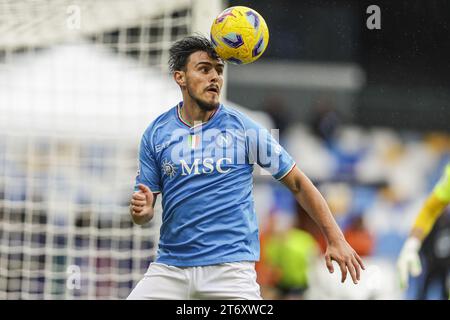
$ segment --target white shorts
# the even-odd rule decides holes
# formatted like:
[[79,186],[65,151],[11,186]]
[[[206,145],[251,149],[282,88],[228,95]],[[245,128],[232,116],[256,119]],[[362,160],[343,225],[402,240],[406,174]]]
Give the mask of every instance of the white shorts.
[[177,267],[159,263],[151,263],[143,279],[139,282],[126,299],[133,300],[152,299],[161,300],[167,299],[172,300],[204,299],[237,300],[261,300],[260,288],[256,280],[255,264],[252,262],[233,262],[215,265],[194,267]]

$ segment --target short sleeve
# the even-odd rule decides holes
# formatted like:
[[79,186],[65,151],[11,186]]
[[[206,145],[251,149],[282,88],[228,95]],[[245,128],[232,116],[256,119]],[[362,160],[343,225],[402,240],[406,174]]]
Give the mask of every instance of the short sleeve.
[[450,164],[447,164],[443,175],[435,187],[433,191],[437,198],[438,198],[442,201],[446,202],[450,202]]
[[157,193],[161,192],[160,187],[160,180],[159,167],[155,159],[153,149],[148,142],[145,133],[141,140],[139,152],[139,166],[136,178],[134,191],[138,191],[137,184],[143,184],[150,188],[153,193]]
[[246,127],[247,147],[248,158],[250,163],[256,163],[269,172],[275,179],[280,180],[286,176],[295,166],[295,162],[285,149],[284,149],[267,129],[252,120],[248,119],[245,122]]

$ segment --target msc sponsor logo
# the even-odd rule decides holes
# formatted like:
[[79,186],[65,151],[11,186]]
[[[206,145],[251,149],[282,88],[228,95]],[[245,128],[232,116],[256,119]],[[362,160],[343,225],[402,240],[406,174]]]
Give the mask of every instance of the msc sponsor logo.
[[232,158],[222,158],[218,159],[214,164],[214,158],[204,158],[201,164],[202,164],[201,169],[199,166],[201,160],[196,158],[193,163],[189,164],[183,159],[180,160],[181,168],[182,172],[181,173],[182,176],[190,175],[209,174],[215,171],[222,174],[229,172],[231,168],[225,169],[222,166],[226,163],[232,164]]

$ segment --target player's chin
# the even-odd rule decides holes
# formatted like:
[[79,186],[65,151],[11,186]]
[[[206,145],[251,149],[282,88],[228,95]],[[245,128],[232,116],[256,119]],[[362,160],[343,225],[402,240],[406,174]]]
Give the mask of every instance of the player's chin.
[[209,94],[208,95],[204,100],[204,104],[207,109],[212,110],[216,109],[219,106],[220,102],[219,98],[219,94],[212,94],[214,95]]

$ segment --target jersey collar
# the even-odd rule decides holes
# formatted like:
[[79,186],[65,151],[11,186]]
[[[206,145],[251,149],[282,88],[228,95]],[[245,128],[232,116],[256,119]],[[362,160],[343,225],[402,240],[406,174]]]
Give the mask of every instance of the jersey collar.
[[219,106],[210,117],[208,120],[202,123],[197,124],[193,126],[191,126],[188,122],[183,119],[181,113],[181,109],[183,104],[182,100],[177,106],[176,108],[177,110],[176,111],[178,120],[184,125],[190,128],[190,129],[194,129],[204,125],[211,122],[216,116],[219,112],[222,106],[222,104],[219,105]]

